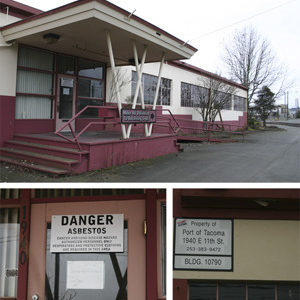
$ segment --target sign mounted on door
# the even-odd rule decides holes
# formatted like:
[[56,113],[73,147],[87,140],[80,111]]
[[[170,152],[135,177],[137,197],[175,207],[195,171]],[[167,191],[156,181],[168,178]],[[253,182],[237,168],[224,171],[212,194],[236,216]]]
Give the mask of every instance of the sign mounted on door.
[[51,238],[50,251],[58,253],[83,252],[123,252],[124,214],[102,214],[100,215],[56,215],[52,216],[51,233]]

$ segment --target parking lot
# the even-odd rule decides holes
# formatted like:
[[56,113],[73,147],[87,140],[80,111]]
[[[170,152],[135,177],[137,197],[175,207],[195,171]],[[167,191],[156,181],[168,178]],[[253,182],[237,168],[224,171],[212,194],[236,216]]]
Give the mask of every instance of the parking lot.
[[285,182],[300,182],[300,132],[299,127],[280,125],[276,128],[270,128],[265,131],[258,131],[247,133],[244,142],[214,144],[204,143],[192,143],[182,144],[183,152],[176,154],[172,154],[157,158],[101,170],[93,171],[78,175],[59,177],[52,177],[39,172],[25,170],[21,168],[1,163],[0,168],[2,182],[163,182]]

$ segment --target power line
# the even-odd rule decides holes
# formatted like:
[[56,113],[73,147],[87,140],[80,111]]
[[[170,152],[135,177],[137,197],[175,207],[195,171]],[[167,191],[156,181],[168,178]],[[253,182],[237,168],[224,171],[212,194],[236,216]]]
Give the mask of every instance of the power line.
[[261,15],[265,14],[271,11],[279,8],[297,0],[289,0],[277,6],[265,10],[255,14],[248,17],[235,22],[219,28],[210,32],[203,34],[186,42],[187,43],[194,40],[199,39],[206,36],[210,35],[228,28],[244,22],[254,18]]

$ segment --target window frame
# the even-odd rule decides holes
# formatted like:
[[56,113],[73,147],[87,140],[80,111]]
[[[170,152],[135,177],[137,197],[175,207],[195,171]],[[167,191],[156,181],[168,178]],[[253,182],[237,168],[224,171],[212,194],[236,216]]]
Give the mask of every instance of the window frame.
[[[145,105],[153,105],[154,98],[157,84],[158,76],[146,73],[142,73],[142,77],[141,84],[143,89],[144,101]],[[172,83],[172,79],[167,78],[165,77],[161,77],[159,92],[156,104],[162,106],[171,106]],[[133,97],[135,92],[138,78],[137,76],[137,72],[135,70],[131,70],[131,96]],[[145,91],[146,86],[145,81],[148,81],[146,80],[151,80],[155,83],[150,86],[151,90],[150,94],[153,94],[153,99],[147,100],[145,96],[146,90]],[[163,92],[166,91],[168,95],[167,96],[167,103],[162,103],[163,99]],[[165,87],[166,86],[161,86],[163,85],[163,81],[169,82],[169,86]],[[140,99],[140,95],[138,93],[138,99]]]
[[[56,117],[56,106],[57,92],[56,88],[57,82],[56,83],[58,74],[70,75],[68,72],[64,73],[59,73],[58,68],[58,57],[70,57],[74,59],[74,73],[75,74],[71,75],[76,77],[76,81],[77,89],[75,104],[76,108],[76,113],[80,112],[79,111],[79,107],[80,99],[94,101],[98,101],[97,105],[104,105],[106,101],[106,75],[107,65],[103,62],[86,58],[66,54],[47,50],[23,44],[19,44],[19,52],[21,48],[26,49],[33,49],[34,51],[38,51],[48,53],[53,56],[52,67],[52,71],[33,67],[28,67],[19,65],[19,58],[17,64],[17,72],[21,70],[29,72],[34,72],[48,74],[52,74],[52,83],[51,94],[30,93],[19,91],[16,92],[16,97],[20,96],[35,97],[47,98],[51,100],[51,107],[50,118],[32,118],[16,117],[16,119],[21,120],[54,120]],[[79,81],[82,77],[82,79],[92,80],[100,82],[102,91],[101,93],[101,97],[91,97],[79,96],[78,91]],[[79,60],[93,62],[98,65],[102,68],[102,78],[91,77],[79,75]],[[84,118],[92,118],[95,116],[86,116],[85,114]]]
[[[229,284],[241,284],[245,286],[245,298],[242,299],[245,300],[249,300],[249,286],[254,285],[261,286],[265,286],[269,285],[274,287],[274,298],[271,300],[285,300],[283,299],[278,298],[278,289],[281,286],[294,285],[298,285],[299,287],[299,293],[300,291],[300,281],[287,281],[289,282],[281,281],[283,282],[279,281],[274,282],[270,281],[242,281],[238,280],[236,281],[230,280],[226,281],[222,280],[218,281],[209,281],[211,280],[203,281],[199,281],[192,280],[188,281],[188,292],[190,289],[191,283],[192,285],[203,284],[211,284],[216,286],[215,293],[215,299],[218,300],[222,300],[219,295],[220,285]],[[188,299],[190,299],[190,293],[187,294],[189,294]]]
[[[181,82],[180,91],[180,106],[183,107],[201,107],[201,103],[200,96],[202,97],[204,96],[208,101],[209,94],[209,90],[208,88],[193,84],[185,82]],[[197,101],[197,100],[197,95],[199,99],[199,101]],[[185,97],[184,99],[182,98]]]

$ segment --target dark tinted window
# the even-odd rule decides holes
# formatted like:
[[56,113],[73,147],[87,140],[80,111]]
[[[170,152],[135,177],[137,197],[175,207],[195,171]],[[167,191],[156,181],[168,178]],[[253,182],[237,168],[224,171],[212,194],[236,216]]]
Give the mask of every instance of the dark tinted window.
[[189,300],[216,300],[216,284],[204,283],[192,283],[190,284],[189,293]]
[[75,58],[70,56],[57,55],[57,72],[60,74],[66,74],[73,75],[75,72]]
[[83,59],[79,59],[78,62],[78,72],[79,76],[89,77],[93,78],[102,79],[103,77],[103,67],[101,63],[93,61],[91,61]]
[[225,284],[219,284],[219,300],[245,300],[246,298],[246,289],[245,284],[240,283],[242,284],[236,283],[238,284],[232,283],[227,283],[229,284],[223,283]]
[[273,285],[254,284],[248,286],[248,300],[274,300],[275,298],[275,286]]
[[278,285],[277,300],[299,300],[300,298],[300,287],[299,283],[297,284],[286,284]]

